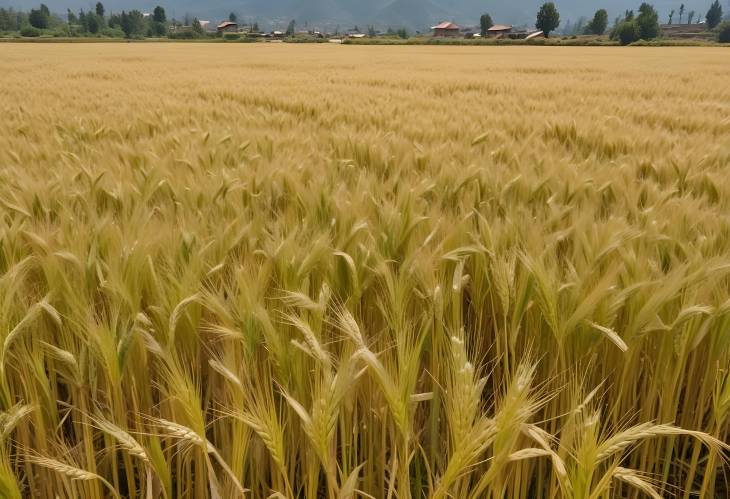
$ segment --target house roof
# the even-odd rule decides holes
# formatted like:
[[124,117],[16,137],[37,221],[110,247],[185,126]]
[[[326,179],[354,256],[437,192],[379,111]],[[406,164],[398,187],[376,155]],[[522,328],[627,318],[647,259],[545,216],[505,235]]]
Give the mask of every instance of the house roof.
[[434,27],[433,25],[432,29],[436,29],[455,30],[459,30],[460,28],[459,26],[451,22],[443,22]]
[[225,21],[218,25],[218,29],[222,29],[233,26],[237,26],[237,23],[236,23],[229,21]]
[[511,30],[513,26],[511,25],[495,25],[488,29],[489,33],[490,32],[502,31]]

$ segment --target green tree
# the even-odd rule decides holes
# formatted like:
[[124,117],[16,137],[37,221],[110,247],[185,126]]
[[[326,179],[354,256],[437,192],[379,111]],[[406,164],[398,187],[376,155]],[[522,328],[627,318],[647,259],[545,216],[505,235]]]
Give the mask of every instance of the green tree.
[[398,37],[402,39],[407,39],[409,36],[408,32],[406,28],[399,28],[397,32]]
[[695,11],[693,10],[688,13],[688,20],[687,24],[690,25],[691,25],[695,15]]
[[86,28],[89,33],[96,34],[99,32],[100,28],[99,16],[91,12],[86,14]]
[[599,35],[599,36],[604,34],[608,26],[608,12],[604,9],[600,9],[595,13],[594,17],[588,26],[589,34]]
[[257,22],[254,22],[251,29],[252,29],[252,32],[257,33],[261,32],[259,26]]
[[153,12],[153,18],[154,22],[159,23],[165,23],[167,22],[166,17],[166,13],[164,8],[158,5],[159,6],[156,6]]
[[713,29],[720,24],[723,16],[723,12],[719,0],[715,0],[709,9],[706,15],[706,21],[708,29],[712,30]]
[[545,2],[537,13],[536,28],[543,31],[546,37],[560,25],[560,16],[553,2]]
[[627,45],[634,42],[638,41],[640,38],[640,31],[636,21],[634,20],[628,20],[630,21],[625,21],[618,26],[616,30],[616,36],[621,44],[622,45]]
[[368,28],[368,36],[372,38],[377,36],[377,33],[374,27],[375,26],[370,25]]
[[69,25],[73,25],[78,24],[78,17],[69,9],[67,9],[67,22]]
[[679,14],[679,24],[682,24],[682,20],[685,9],[685,5],[683,4],[680,5]]
[[719,26],[718,41],[721,43],[730,43],[730,22],[724,22]]
[[19,21],[20,13],[16,12],[11,7],[10,9],[0,8],[0,31],[18,31],[21,23]]
[[128,13],[124,11],[121,13],[120,26],[126,37],[129,38],[138,37],[144,33],[144,16],[139,10],[133,10]]
[[201,37],[205,35],[204,30],[198,18],[194,18],[192,24],[192,30],[195,35],[199,37]]
[[97,2],[95,8],[96,15],[101,18],[104,18],[105,14],[105,9],[102,3],[101,2]]
[[286,34],[287,36],[291,36],[294,35],[296,26],[296,22],[295,20],[291,20],[288,25],[288,26],[286,30]]
[[150,24],[149,32],[151,36],[161,37],[165,35],[167,31],[167,24],[166,13],[163,7],[157,5],[153,11]]
[[231,12],[228,17],[228,18],[230,22],[237,23],[238,21],[237,15],[233,12]]
[[38,29],[45,29],[49,27],[50,16],[50,12],[48,8],[45,4],[41,4],[39,9],[32,9],[29,14],[28,19],[31,26]]
[[114,13],[109,16],[108,24],[107,22],[109,28],[120,28],[121,26],[121,15],[119,14],[114,14]]
[[653,6],[647,3],[642,3],[639,9],[639,14],[635,20],[640,32],[640,38],[646,40],[650,40],[659,36],[659,28],[658,15]]
[[85,33],[88,32],[88,24],[87,17],[85,12],[82,8],[79,12],[78,17],[78,21],[81,28],[81,31]]
[[669,25],[673,24],[672,23],[675,12],[675,11],[673,8],[670,12],[668,22]]
[[494,24],[491,17],[487,12],[480,17],[480,26],[481,36],[486,36],[488,31]]

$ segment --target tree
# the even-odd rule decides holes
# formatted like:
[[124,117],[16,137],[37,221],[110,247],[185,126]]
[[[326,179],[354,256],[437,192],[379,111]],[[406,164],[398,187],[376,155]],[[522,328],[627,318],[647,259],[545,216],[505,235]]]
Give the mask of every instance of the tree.
[[202,26],[198,18],[194,18],[193,22],[192,23],[192,29],[193,33],[197,36],[202,36],[204,35],[204,31]]
[[397,32],[398,37],[402,39],[407,39],[409,35],[408,36],[408,32],[406,28],[399,28]]
[[120,28],[121,26],[121,15],[119,14],[114,14],[114,13],[110,15],[108,22],[108,27],[111,28]]
[[67,9],[67,22],[69,25],[73,25],[78,24],[78,19],[76,15],[69,9]]
[[494,24],[491,17],[487,12],[480,17],[480,26],[481,36],[486,36],[488,31]]
[[257,22],[254,22],[251,29],[252,29],[252,32],[257,33],[261,32],[260,31],[259,26]]
[[105,9],[102,3],[98,1],[95,7],[96,15],[101,18],[104,18],[105,14]]
[[0,32],[7,31],[19,31],[21,23],[20,14],[12,9],[0,8]]
[[368,36],[372,38],[377,36],[377,33],[374,27],[375,26],[370,25],[368,28]]
[[86,24],[85,22],[86,29],[89,33],[96,34],[100,31],[100,26],[99,17],[93,13],[91,12],[86,14]]
[[290,36],[294,35],[296,27],[296,22],[295,20],[291,20],[288,25],[287,29],[286,30],[286,36]]
[[715,0],[713,4],[710,7],[706,15],[706,21],[708,29],[711,30],[718,26],[722,20],[723,14],[722,8],[719,2],[719,0]]
[[554,31],[560,25],[560,16],[553,2],[545,2],[537,13],[536,28],[543,31],[546,37],[548,37],[550,32]]
[[234,12],[231,12],[228,17],[229,21],[235,23],[238,21],[237,16]]
[[675,12],[675,11],[676,10],[672,9],[669,15],[668,24],[671,25],[672,23]]
[[588,26],[589,34],[599,35],[599,36],[604,34],[608,26],[608,12],[604,9],[600,9],[595,13],[594,17]]
[[88,25],[87,18],[86,14],[82,8],[79,12],[78,17],[78,21],[81,28],[81,31],[85,33],[88,32]]
[[41,4],[39,9],[32,9],[29,14],[28,19],[31,26],[38,29],[44,29],[48,28],[49,24],[50,16],[50,12],[48,8],[45,4]]
[[685,9],[685,5],[683,4],[680,5],[679,16],[679,24],[682,24],[682,20]]
[[640,38],[640,31],[636,21],[634,20],[628,20],[630,21],[625,21],[618,26],[616,30],[616,35],[622,46],[623,45],[627,45],[634,42],[638,41]]
[[642,3],[639,9],[639,14],[635,20],[640,32],[640,39],[649,40],[656,38],[659,34],[659,28],[658,15],[654,7],[647,3]]
[[156,6],[153,12],[153,18],[154,22],[159,23],[166,23],[166,13],[164,8],[158,5],[159,6]]
[[144,31],[144,16],[139,10],[133,10],[128,13],[124,11],[121,13],[120,26],[125,35],[125,37],[130,38],[141,35]]
[[724,22],[719,26],[718,41],[721,43],[730,43],[730,22]]
[[690,11],[688,14],[688,20],[687,24],[690,25],[691,25],[695,15],[695,11]]

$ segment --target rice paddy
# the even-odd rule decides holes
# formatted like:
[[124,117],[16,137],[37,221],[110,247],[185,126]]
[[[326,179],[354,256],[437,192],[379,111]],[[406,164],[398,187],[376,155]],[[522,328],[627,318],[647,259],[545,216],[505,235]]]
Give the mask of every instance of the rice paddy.
[[495,498],[727,497],[730,404],[730,64],[723,48],[374,47],[208,44],[0,44],[0,497],[270,498]]

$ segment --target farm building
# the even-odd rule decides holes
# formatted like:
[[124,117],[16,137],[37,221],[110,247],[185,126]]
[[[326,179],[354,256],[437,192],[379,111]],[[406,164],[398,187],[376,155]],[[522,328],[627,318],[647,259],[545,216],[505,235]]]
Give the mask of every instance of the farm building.
[[460,37],[460,27],[454,23],[450,22],[442,22],[436,26],[432,27],[434,37]]
[[223,22],[217,26],[217,31],[222,33],[227,32],[237,32],[238,30],[238,24],[230,21],[226,21],[224,22]]
[[686,38],[691,38],[700,36],[707,33],[707,27],[705,23],[701,23],[699,24],[665,24],[660,26],[660,32],[663,37]]
[[512,33],[513,27],[512,25],[497,25],[493,26],[487,30],[487,36],[498,37],[508,35]]

